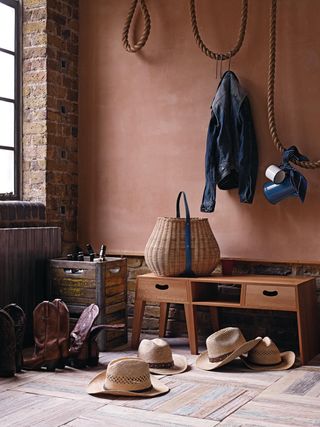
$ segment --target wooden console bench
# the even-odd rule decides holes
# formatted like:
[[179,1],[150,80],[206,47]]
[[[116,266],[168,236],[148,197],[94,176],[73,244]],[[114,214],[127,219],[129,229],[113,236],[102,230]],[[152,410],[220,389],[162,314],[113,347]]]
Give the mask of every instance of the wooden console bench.
[[163,337],[165,333],[169,303],[179,303],[184,304],[185,315],[191,353],[198,354],[196,311],[197,306],[205,306],[210,307],[213,331],[219,330],[217,311],[217,307],[225,307],[245,309],[276,310],[296,312],[301,363],[305,364],[319,352],[319,331],[315,278],[294,276],[264,276],[252,275],[199,277],[195,278],[159,277],[153,274],[137,276],[132,338],[132,347],[137,348],[139,344],[140,334],[146,301],[160,302],[160,313],[159,336]]

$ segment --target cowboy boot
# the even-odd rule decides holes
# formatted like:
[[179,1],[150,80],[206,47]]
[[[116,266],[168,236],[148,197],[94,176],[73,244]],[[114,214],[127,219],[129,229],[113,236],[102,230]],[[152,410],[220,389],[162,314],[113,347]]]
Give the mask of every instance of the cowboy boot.
[[81,369],[89,366],[93,367],[98,365],[99,357],[99,350],[98,345],[96,341],[97,336],[102,330],[107,328],[107,325],[98,325],[100,326],[95,326],[91,328],[89,335],[83,344],[79,353],[73,356],[72,361],[72,366],[78,369]]
[[94,322],[99,314],[99,308],[96,304],[92,304],[85,308],[72,331],[70,335],[69,364],[74,367],[81,368],[86,366],[89,354],[89,346],[88,339]]
[[67,361],[69,354],[69,311],[65,303],[60,299],[56,299],[52,302],[57,308],[59,312],[58,323],[58,329],[59,333],[58,337],[58,341],[61,354],[61,360],[59,366],[59,368],[63,369]]
[[48,301],[44,301],[36,306],[33,312],[33,322],[35,346],[33,355],[29,358],[24,359],[23,368],[30,370],[38,370],[46,366],[48,371],[54,371],[61,362],[61,353],[59,345],[59,310],[54,304]]
[[101,325],[93,326],[90,331],[89,335],[85,342],[84,342],[80,352],[71,359],[72,366],[79,369],[85,368],[87,366],[94,367],[98,366],[99,360],[99,348],[96,339],[99,333],[104,330],[111,331],[122,329],[126,326],[123,324],[115,324],[113,325]]
[[88,358],[87,365],[91,367],[95,367],[98,366],[99,360],[99,348],[96,339],[99,333],[103,330],[109,331],[113,331],[122,329],[126,328],[124,324],[114,324],[110,325],[102,325],[94,326],[91,330],[88,341],[89,346],[88,347]]
[[16,367],[15,359],[16,343],[14,323],[9,314],[5,310],[0,310],[0,377],[10,377],[14,376],[15,372],[15,365]]
[[21,372],[22,364],[22,352],[24,339],[25,327],[26,317],[24,312],[21,307],[16,304],[9,304],[3,308],[10,316],[14,323],[16,343],[15,362],[16,360],[16,371],[17,373]]
[[79,353],[83,345],[87,340],[94,322],[99,314],[99,308],[96,304],[92,304],[85,308],[82,313],[75,326],[71,332],[70,337],[70,346],[69,353],[71,356],[76,355]]

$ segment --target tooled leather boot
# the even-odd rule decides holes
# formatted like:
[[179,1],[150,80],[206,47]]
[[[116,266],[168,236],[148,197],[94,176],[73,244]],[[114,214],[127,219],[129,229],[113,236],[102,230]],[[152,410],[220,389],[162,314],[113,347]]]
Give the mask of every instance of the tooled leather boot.
[[30,370],[38,370],[45,366],[49,371],[53,371],[58,367],[61,362],[61,353],[59,345],[59,310],[54,304],[48,301],[44,301],[36,306],[33,312],[33,323],[35,346],[33,355],[29,358],[24,359],[23,364],[23,368]]
[[87,366],[94,367],[98,366],[99,360],[99,348],[96,339],[100,332],[104,330],[109,331],[124,329],[125,325],[123,324],[118,324],[108,325],[104,324],[102,325],[93,326],[87,339],[83,344],[82,348],[78,354],[73,356],[72,360],[72,366],[79,369],[83,368]]
[[69,364],[74,367],[78,368],[82,368],[86,366],[89,355],[89,338],[92,327],[94,322],[99,314],[99,308],[96,304],[92,304],[85,308],[81,314],[77,322],[70,335]]
[[58,367],[62,369],[64,368],[66,363],[69,356],[69,311],[65,303],[60,299],[56,299],[52,302],[58,309],[59,313],[59,317],[58,322],[59,323],[58,330],[59,330],[58,341],[61,354],[61,359]]
[[99,333],[103,330],[108,329],[107,325],[99,325],[97,326],[93,326],[90,331],[89,335],[83,344],[80,350],[77,354],[73,356],[71,360],[72,362],[72,366],[79,369],[89,366],[93,367],[98,365],[99,357],[99,350],[98,345],[96,339]]
[[15,359],[16,341],[15,334],[14,323],[9,314],[5,310],[0,310],[0,377],[10,377],[14,376],[15,372]]
[[24,339],[25,325],[26,317],[24,312],[21,307],[13,303],[8,305],[3,308],[10,316],[14,323],[14,325],[16,344],[15,358],[16,370],[17,373],[21,372],[22,366],[22,352]]

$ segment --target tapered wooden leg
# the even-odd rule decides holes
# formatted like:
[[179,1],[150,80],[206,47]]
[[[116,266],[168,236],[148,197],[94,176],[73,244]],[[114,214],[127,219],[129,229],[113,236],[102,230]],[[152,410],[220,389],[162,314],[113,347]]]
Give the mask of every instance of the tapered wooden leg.
[[213,331],[214,332],[219,330],[219,325],[218,312],[218,308],[216,307],[210,307],[209,309],[210,311],[211,323]]
[[167,324],[169,309],[170,304],[168,303],[160,303],[160,310],[159,329],[159,337],[165,337],[166,332]]
[[137,349],[139,345],[139,341],[140,337],[142,323],[144,312],[146,302],[145,301],[140,299],[136,299],[135,303],[134,314],[132,332],[132,340],[131,345],[133,349]]
[[196,307],[191,304],[184,304],[185,315],[186,319],[186,323],[188,334],[189,339],[189,343],[191,354],[198,354],[197,328],[197,324]]

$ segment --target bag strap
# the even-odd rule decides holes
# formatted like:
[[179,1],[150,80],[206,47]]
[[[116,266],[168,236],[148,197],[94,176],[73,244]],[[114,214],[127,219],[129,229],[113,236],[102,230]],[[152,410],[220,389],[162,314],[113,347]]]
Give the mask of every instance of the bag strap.
[[185,236],[185,256],[186,266],[185,271],[180,275],[183,276],[194,276],[194,274],[191,268],[192,266],[191,240],[191,228],[190,213],[185,192],[181,191],[178,195],[176,203],[176,217],[180,219],[180,203],[181,195],[183,195],[186,215]]

